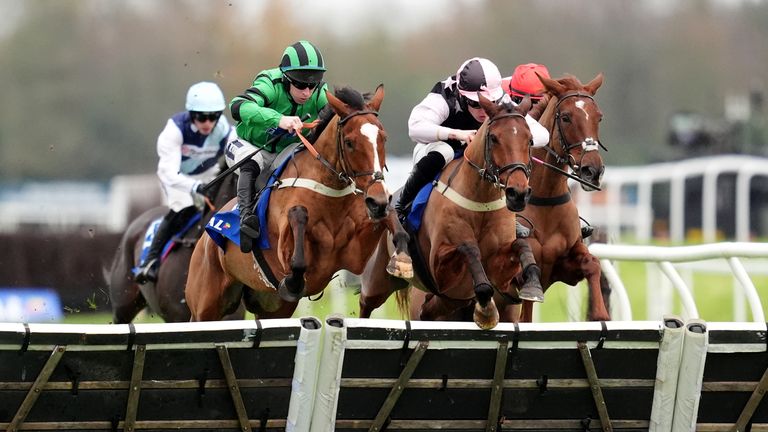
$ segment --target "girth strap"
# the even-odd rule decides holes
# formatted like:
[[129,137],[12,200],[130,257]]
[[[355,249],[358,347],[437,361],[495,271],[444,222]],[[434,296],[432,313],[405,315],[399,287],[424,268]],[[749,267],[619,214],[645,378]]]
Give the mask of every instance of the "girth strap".
[[272,286],[273,289],[277,290],[279,283],[266,260],[263,255],[262,251],[259,247],[255,247],[252,249],[252,253],[260,270]]

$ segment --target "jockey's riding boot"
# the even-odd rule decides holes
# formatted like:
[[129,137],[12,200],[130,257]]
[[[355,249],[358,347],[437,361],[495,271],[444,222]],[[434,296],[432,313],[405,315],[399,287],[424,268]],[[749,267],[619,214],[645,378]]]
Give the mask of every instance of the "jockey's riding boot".
[[530,236],[531,230],[528,228],[521,224],[519,220],[516,220],[516,238],[526,238]]
[[240,248],[243,253],[249,253],[252,249],[253,240],[259,238],[259,223],[258,216],[254,213],[256,201],[255,200],[255,182],[260,172],[260,166],[253,160],[249,160],[240,167],[240,174],[238,179],[237,192],[238,202],[240,213]]
[[402,224],[410,212],[410,206],[417,195],[422,188],[436,177],[445,164],[445,160],[441,153],[435,152],[430,152],[423,158],[416,163],[410,175],[402,189],[400,196],[395,206],[399,218]]
[[175,220],[178,213],[171,210],[162,220],[154,235],[145,260],[135,276],[135,282],[142,285],[151,282],[156,282],[158,275],[160,264],[160,255],[163,248],[174,232]]

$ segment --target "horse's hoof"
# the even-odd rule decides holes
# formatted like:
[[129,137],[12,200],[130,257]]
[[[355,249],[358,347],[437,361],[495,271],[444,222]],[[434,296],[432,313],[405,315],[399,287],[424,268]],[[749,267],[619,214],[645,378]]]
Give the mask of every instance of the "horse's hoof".
[[523,286],[523,287],[518,294],[521,300],[526,300],[538,303],[544,303],[544,291],[542,291],[541,287],[537,287]]
[[396,277],[408,280],[412,279],[414,275],[413,267],[411,258],[406,253],[394,253],[391,258],[386,268],[387,273],[395,277]]
[[302,298],[306,295],[306,290],[302,288],[300,292],[296,293],[290,290],[283,278],[279,284],[278,290],[278,294],[281,299],[287,302],[296,303]]
[[529,281],[525,283],[524,282],[523,286],[520,290],[518,295],[520,299],[540,303],[544,301],[544,295],[542,287],[538,281]]
[[499,322],[499,312],[492,298],[484,309],[477,301],[475,304],[473,316],[473,320],[480,329],[487,330],[495,328]]

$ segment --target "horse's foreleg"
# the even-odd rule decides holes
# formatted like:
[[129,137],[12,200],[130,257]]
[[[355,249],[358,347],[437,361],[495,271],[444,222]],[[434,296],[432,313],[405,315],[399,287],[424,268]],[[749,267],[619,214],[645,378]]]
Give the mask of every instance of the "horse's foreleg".
[[110,269],[109,274],[105,275],[108,279],[110,300],[112,307],[112,322],[116,324],[126,324],[131,322],[136,316],[147,304],[147,302],[140,290],[139,286],[134,281],[133,274],[131,270],[134,264],[133,249],[127,245],[131,242],[127,233],[123,237],[114,256]]
[[217,245],[207,235],[203,235],[196,245],[192,255],[185,289],[185,298],[191,314],[190,321],[211,321],[221,319],[227,306],[227,290],[234,281],[225,273]]
[[601,270],[599,262],[597,258],[590,254],[586,246],[580,241],[575,248],[574,253],[577,259],[581,269],[587,281],[589,289],[589,306],[587,314],[587,320],[594,321],[605,321],[610,320],[610,316],[606,308],[603,297],[601,287]]
[[520,322],[533,322],[533,305],[534,303],[530,301],[524,300],[522,306],[520,317]]
[[388,230],[392,235],[392,240],[395,247],[395,251],[388,263],[386,267],[386,272],[393,276],[405,279],[412,279],[414,274],[412,262],[411,258],[408,252],[408,244],[410,237],[401,224],[396,216],[396,212],[390,211],[387,216],[383,221]]
[[384,233],[380,238],[377,246],[372,257],[368,261],[362,275],[362,285],[359,299],[360,313],[360,318],[369,318],[374,310],[381,306],[396,289],[401,288],[396,286],[398,280],[407,286],[407,282],[400,279],[395,279],[388,274],[386,270],[388,258],[387,237]]
[[[110,285],[112,308],[112,322],[115,324],[126,324],[131,322],[141,310],[147,306],[146,300],[130,278],[118,286]],[[114,293],[120,291],[119,295]]]
[[536,263],[532,250],[528,242],[521,238],[514,241],[512,245],[512,250],[519,256],[522,272],[523,284],[519,291],[519,296],[521,299],[535,302],[544,302],[544,294],[541,282],[541,270]]
[[288,215],[289,224],[292,230],[294,241],[294,249],[290,264],[291,272],[279,283],[278,294],[285,302],[297,303],[300,299],[306,295],[304,276],[307,267],[305,258],[304,243],[307,221],[308,223],[308,212],[305,206],[294,206],[289,210]]
[[466,307],[471,306],[471,300],[456,300],[440,297],[430,293],[424,293],[418,290],[412,289],[412,296],[411,300],[417,307],[418,303],[417,299],[423,299],[418,318],[425,321],[448,320],[456,320],[457,313]]
[[499,314],[493,299],[494,290],[490,282],[482,265],[480,257],[481,255],[477,245],[464,243],[457,248],[458,252],[464,255],[467,260],[469,270],[473,280],[476,303],[473,318],[474,322],[482,329],[489,329],[493,328],[498,324],[499,318]]

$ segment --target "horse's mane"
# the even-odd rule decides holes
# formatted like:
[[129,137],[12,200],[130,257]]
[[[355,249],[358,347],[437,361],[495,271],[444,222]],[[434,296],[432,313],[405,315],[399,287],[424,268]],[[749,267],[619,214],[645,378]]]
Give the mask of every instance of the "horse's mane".
[[512,113],[516,112],[515,109],[516,105],[514,105],[511,101],[507,101],[499,104],[499,106],[503,109],[508,113]]
[[[334,96],[349,106],[352,110],[362,110],[365,108],[366,98],[356,90],[346,86],[341,88],[334,88]],[[313,130],[308,137],[308,140],[313,143],[318,139],[335,114],[330,104],[326,104],[318,114],[319,123]]]

